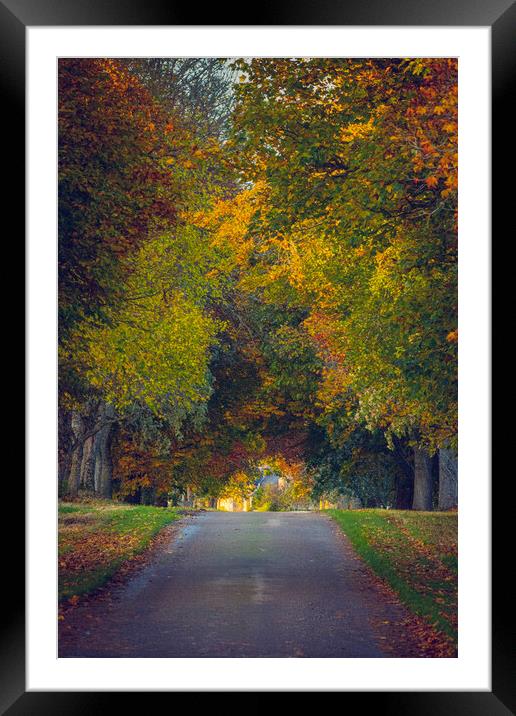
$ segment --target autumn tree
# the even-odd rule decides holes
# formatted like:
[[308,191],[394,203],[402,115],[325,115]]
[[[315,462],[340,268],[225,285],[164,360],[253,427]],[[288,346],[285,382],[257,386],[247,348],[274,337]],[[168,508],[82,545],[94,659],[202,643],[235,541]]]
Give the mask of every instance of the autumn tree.
[[253,60],[240,62],[242,76],[235,113],[234,152],[244,178],[262,186],[266,199],[251,222],[247,236],[254,239],[250,269],[256,285],[265,283],[264,297],[281,294],[309,312],[303,326],[315,340],[325,367],[321,394],[351,390],[356,399],[355,420],[372,430],[381,429],[392,443],[393,436],[408,440],[425,458],[416,460],[416,482],[427,483],[416,495],[426,495],[414,505],[429,510],[430,473],[425,467],[428,453],[457,444],[457,304],[456,293],[457,270],[456,209],[457,171],[457,88],[455,60]]
[[150,413],[177,436],[185,419],[199,415],[210,394],[209,353],[218,325],[206,309],[208,297],[208,260],[203,249],[203,236],[188,223],[188,211],[201,209],[211,189],[221,186],[221,173],[214,158],[218,150],[216,142],[204,136],[203,143],[119,61],[89,60],[62,60],[59,69],[59,227],[60,416],[61,484],[74,496],[81,482],[108,496],[111,489],[113,427],[125,419],[135,426],[134,415]]

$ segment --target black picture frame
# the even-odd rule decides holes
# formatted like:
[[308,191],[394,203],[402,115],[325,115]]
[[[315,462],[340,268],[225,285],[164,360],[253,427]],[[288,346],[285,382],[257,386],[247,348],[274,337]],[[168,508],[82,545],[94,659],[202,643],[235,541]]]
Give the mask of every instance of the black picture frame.
[[[217,5],[199,7],[167,0],[0,0],[0,77],[3,101],[4,141],[16,148],[16,160],[9,163],[9,182],[4,191],[4,203],[16,217],[20,234],[24,213],[24,145],[25,30],[28,26],[133,25],[279,25],[490,26],[492,35],[493,165],[500,168],[507,163],[510,149],[505,139],[510,136],[514,117],[509,108],[511,80],[514,76],[515,54],[516,6],[509,0],[487,0],[481,3],[464,0],[396,0],[390,4],[382,0],[321,0],[317,2],[278,0],[272,5],[258,4],[243,17],[243,9]],[[506,485],[493,484],[493,513],[492,692],[345,692],[345,708],[358,696],[361,708],[367,706],[386,714],[457,715],[461,714],[491,716],[515,713],[513,618],[512,591],[506,589],[504,559],[511,520],[511,500],[507,499]],[[3,591],[9,602],[3,609],[3,629],[0,650],[1,675],[0,712],[15,716],[23,714],[47,714],[102,713],[115,706],[113,693],[83,692],[25,692],[24,568],[23,537],[20,533],[4,552],[4,574],[8,574],[8,588]],[[493,195],[493,215],[500,224],[511,205],[512,184],[500,180]],[[25,500],[21,478],[8,497],[20,505]],[[140,693],[130,693],[133,708],[140,702]],[[496,441],[493,437],[492,454],[496,456]],[[23,247],[23,239],[16,237],[17,245]],[[116,693],[117,707],[123,694]]]

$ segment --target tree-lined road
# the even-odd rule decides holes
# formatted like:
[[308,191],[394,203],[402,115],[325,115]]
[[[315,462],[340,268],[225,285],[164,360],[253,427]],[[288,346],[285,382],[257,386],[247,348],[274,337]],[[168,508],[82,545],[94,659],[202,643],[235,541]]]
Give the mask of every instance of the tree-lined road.
[[142,572],[112,592],[111,599],[94,601],[79,606],[65,618],[67,628],[62,630],[59,657],[367,657],[418,656],[399,625],[408,615],[402,606],[386,596],[373,579],[368,569],[354,553],[346,538],[328,517],[313,513],[234,513],[208,512],[183,522],[170,542]]

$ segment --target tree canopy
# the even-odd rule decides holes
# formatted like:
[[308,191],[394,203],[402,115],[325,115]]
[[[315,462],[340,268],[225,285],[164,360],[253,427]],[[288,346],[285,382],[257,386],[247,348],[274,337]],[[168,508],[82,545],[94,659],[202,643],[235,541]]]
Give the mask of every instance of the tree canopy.
[[453,59],[169,59],[139,60],[59,60],[59,252],[61,489],[65,492],[79,447],[83,464],[109,423],[109,452],[114,487],[121,497],[180,494],[187,487],[212,498],[246,489],[254,466],[266,455],[305,480],[314,496],[332,493],[353,495],[364,504],[390,506],[405,489],[412,451],[424,450],[429,456],[457,445],[457,62]]

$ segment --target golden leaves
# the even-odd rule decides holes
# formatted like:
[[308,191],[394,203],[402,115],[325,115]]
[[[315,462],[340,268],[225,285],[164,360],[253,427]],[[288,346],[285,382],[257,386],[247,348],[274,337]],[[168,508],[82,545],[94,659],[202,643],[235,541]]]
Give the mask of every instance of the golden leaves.
[[374,118],[370,116],[369,120],[361,122],[350,123],[340,129],[340,139],[344,142],[351,142],[355,140],[368,138],[375,130],[374,122]]

